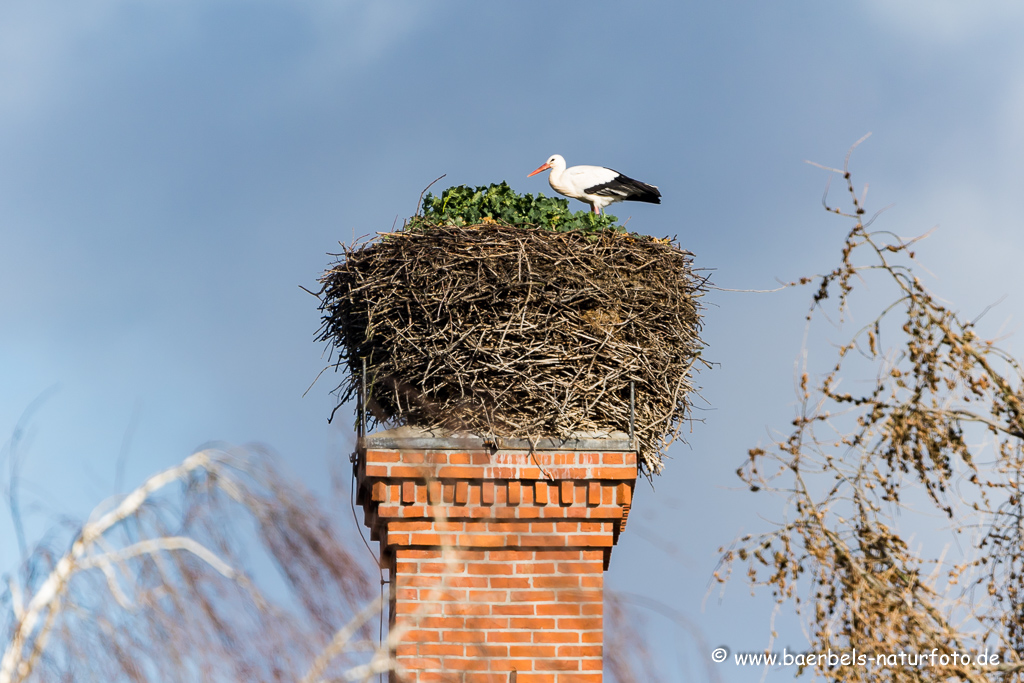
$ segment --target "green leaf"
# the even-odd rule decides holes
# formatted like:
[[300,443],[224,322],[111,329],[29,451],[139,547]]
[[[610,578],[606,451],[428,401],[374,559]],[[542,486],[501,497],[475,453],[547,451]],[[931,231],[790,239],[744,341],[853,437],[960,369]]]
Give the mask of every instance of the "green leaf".
[[424,197],[422,217],[413,217],[406,229],[414,229],[418,221],[437,224],[470,225],[487,219],[507,224],[541,228],[557,231],[581,230],[588,233],[609,230],[625,232],[615,216],[593,214],[589,211],[570,212],[568,200],[529,194],[518,195],[506,182],[479,187],[453,186],[443,191],[439,197],[429,194]]

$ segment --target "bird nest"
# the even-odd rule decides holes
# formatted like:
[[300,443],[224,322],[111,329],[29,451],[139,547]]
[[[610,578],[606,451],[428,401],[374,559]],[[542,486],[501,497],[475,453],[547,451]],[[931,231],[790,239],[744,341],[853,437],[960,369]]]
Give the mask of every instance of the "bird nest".
[[[322,325],[317,337],[337,350],[332,366],[349,370],[337,390],[339,405],[359,394],[363,359],[367,368],[367,404],[376,423],[402,424],[512,438],[569,437],[580,432],[634,432],[642,469],[649,475],[661,471],[663,454],[690,416],[693,368],[701,360],[701,311],[706,279],[692,271],[692,255],[669,241],[608,230],[592,233],[554,231],[489,222],[469,226],[431,225],[385,234],[373,243],[348,247],[321,278]],[[631,387],[635,394],[635,412],[631,410]]]

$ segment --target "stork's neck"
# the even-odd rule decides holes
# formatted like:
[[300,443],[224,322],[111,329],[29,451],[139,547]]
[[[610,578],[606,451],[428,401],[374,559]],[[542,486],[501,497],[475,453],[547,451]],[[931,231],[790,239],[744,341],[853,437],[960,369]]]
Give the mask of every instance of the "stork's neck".
[[551,162],[551,167],[549,175],[549,184],[555,191],[561,194],[573,197],[575,196],[575,188],[565,181],[568,179],[563,179],[563,174],[566,169],[566,165],[563,159],[559,158]]

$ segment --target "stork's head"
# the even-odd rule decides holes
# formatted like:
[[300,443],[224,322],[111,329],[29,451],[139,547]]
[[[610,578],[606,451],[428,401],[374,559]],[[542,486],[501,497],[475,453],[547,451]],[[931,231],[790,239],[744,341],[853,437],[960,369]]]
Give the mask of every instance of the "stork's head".
[[544,164],[528,175],[530,177],[548,169],[565,169],[565,162],[562,156],[555,154],[550,157]]

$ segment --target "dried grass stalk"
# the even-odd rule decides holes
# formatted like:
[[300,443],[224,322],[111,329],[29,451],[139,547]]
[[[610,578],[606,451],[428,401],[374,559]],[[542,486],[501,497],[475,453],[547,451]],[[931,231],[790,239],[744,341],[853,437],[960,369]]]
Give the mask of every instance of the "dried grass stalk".
[[691,371],[701,359],[701,305],[706,279],[692,270],[692,254],[667,241],[610,231],[598,233],[558,232],[489,222],[466,227],[432,226],[385,234],[373,243],[349,247],[321,278],[322,325],[317,338],[332,345],[338,354],[333,366],[350,370],[337,389],[340,405],[358,394],[362,358],[367,359],[370,405],[377,423],[403,424],[516,438],[543,436],[565,438],[579,432],[628,431],[630,419],[630,382],[636,382],[635,432],[645,472],[659,473],[664,452],[690,416]]

